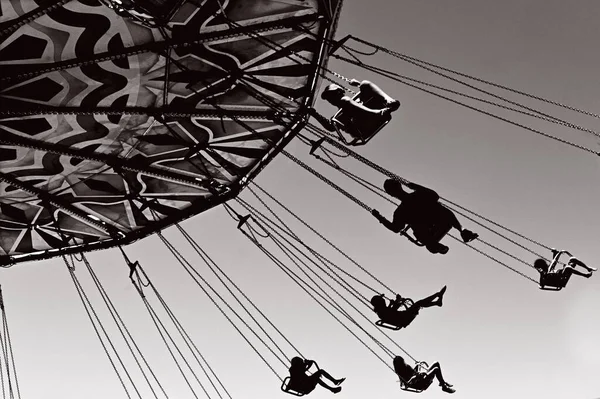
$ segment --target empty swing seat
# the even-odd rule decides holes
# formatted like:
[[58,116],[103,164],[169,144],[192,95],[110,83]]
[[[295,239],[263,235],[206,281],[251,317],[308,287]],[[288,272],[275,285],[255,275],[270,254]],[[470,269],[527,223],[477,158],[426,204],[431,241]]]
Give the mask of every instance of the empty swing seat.
[[[341,109],[331,118],[331,120],[341,140],[346,144],[356,146],[365,144],[370,140],[391,121],[391,115],[387,115],[378,117],[362,118],[357,118]],[[366,106],[373,109],[380,109],[385,107],[385,103],[376,97],[370,96],[363,98],[360,92],[353,97],[353,100]]]

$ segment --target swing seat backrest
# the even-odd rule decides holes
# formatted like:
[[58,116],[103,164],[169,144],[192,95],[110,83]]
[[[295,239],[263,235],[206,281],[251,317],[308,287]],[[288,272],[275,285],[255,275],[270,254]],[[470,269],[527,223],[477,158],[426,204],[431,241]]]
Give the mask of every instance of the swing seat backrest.
[[[335,127],[341,140],[346,144],[356,146],[365,144],[369,141],[382,129],[391,121],[391,115],[381,116],[382,117],[357,118],[341,109],[330,119]],[[370,96],[363,98],[363,94],[359,92],[352,99],[372,109],[380,109],[386,105],[376,97]]]
[[298,390],[294,389],[294,387],[290,385],[290,378],[289,376],[284,379],[284,380],[281,386],[281,390],[286,393],[296,396],[303,396],[306,394]]

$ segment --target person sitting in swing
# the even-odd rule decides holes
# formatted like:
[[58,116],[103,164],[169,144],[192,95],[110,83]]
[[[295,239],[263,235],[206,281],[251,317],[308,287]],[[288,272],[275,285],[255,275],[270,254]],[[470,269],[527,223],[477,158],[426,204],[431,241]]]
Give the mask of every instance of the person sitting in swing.
[[398,293],[395,299],[387,304],[383,295],[374,296],[370,301],[374,308],[374,312],[379,316],[380,322],[400,328],[405,328],[417,317],[420,309],[435,306],[441,307],[443,303],[443,296],[446,290],[446,285],[440,291],[430,296],[415,302],[404,310],[399,310],[399,307],[406,303],[407,298],[402,298]]
[[452,385],[445,381],[442,374],[440,364],[437,362],[428,367],[427,370],[420,371],[418,365],[414,368],[410,367],[401,356],[397,355],[393,361],[393,366],[395,371],[406,387],[420,391],[425,390],[430,386],[434,379],[437,379],[443,391],[449,393],[454,393],[456,390],[452,386]]
[[453,212],[439,203],[439,196],[435,191],[411,182],[405,184],[414,192],[408,193],[402,188],[402,183],[393,179],[387,179],[384,183],[384,189],[387,193],[401,201],[393,215],[393,220],[389,221],[374,209],[372,213],[385,227],[396,233],[403,232],[406,226],[412,228],[415,237],[419,242],[423,243],[430,252],[444,254],[448,252],[448,247],[440,243],[439,230],[444,234],[452,228],[458,229],[465,244],[478,238],[478,234],[463,228]]
[[[332,392],[337,393],[341,391],[340,384],[345,381],[345,378],[337,379],[334,378],[324,370],[320,369],[310,375],[305,374],[315,363],[314,361],[297,357],[291,359],[291,367],[289,368],[290,376],[289,388],[303,394],[308,394],[314,390],[317,384],[318,384]],[[334,383],[336,387],[330,386],[323,381],[322,376]]]
[[[534,267],[540,274],[540,288],[547,286],[552,286],[560,289],[564,288],[573,274],[587,278],[591,277],[594,271],[597,271],[597,268],[589,267],[581,261],[573,256],[569,251],[563,250],[559,251],[553,248],[551,250],[554,258],[549,266],[545,259],[537,259],[534,263]],[[571,256],[567,264],[562,267],[559,267],[558,263],[562,253]],[[583,272],[576,269],[578,265],[587,271]]]
[[[366,120],[370,118],[379,118],[389,115],[400,107],[400,102],[392,98],[388,95],[375,84],[367,80],[360,82],[358,80],[352,79],[349,83],[354,86],[358,86],[360,90],[358,97],[368,99],[371,106],[367,106],[361,102],[347,96],[346,97],[344,88],[336,84],[331,84],[327,86],[321,94],[321,98],[343,111],[357,120]],[[321,122],[328,131],[334,131],[335,129],[331,123],[325,123]],[[354,136],[358,133],[350,129],[346,132]]]

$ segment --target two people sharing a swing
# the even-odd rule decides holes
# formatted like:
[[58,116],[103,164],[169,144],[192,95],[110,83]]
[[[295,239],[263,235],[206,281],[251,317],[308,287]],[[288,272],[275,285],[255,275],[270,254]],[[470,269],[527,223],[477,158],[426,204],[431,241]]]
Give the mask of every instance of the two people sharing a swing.
[[[299,357],[295,357],[291,359],[291,366],[289,369],[290,376],[286,391],[290,390],[298,393],[299,396],[308,394],[314,390],[317,384],[327,389],[333,393],[337,393],[341,391],[340,384],[345,381],[346,378],[336,379],[324,370],[320,369],[313,360],[303,359]],[[312,366],[314,366],[318,369],[313,373],[309,375],[307,373]],[[323,378],[327,379],[336,386],[330,386],[323,381]]]
[[[439,292],[420,300],[414,302],[408,298],[404,298],[397,294],[395,299],[386,304],[386,301],[383,295],[373,296],[370,301],[379,320],[376,324],[379,326],[396,330],[407,327],[419,314],[420,309],[443,305],[443,296],[446,290],[446,285]],[[400,310],[401,305],[404,309]]]
[[478,238],[478,234],[463,228],[453,212],[439,203],[439,195],[431,189],[410,182],[405,185],[413,191],[409,193],[404,190],[400,181],[393,179],[389,179],[384,182],[384,190],[390,195],[400,200],[401,203],[394,212],[392,221],[387,220],[375,208],[372,213],[385,227],[396,233],[401,233],[410,238],[407,233],[408,228],[412,229],[415,239],[410,239],[418,245],[424,246],[432,253],[446,254],[449,248],[439,242],[452,228],[458,229],[465,244]]
[[[553,248],[551,248],[553,260],[549,266],[545,259],[537,259],[534,263],[534,267],[540,274],[540,278],[539,282],[540,288],[544,289],[546,286],[554,288],[559,290],[565,287],[572,275],[577,275],[587,278],[591,277],[594,271],[597,271],[597,268],[590,267],[572,255],[569,251],[563,250],[559,251]],[[562,253],[571,256],[566,265],[562,266],[558,264]],[[584,272],[580,271],[575,268],[578,266],[586,270]]]

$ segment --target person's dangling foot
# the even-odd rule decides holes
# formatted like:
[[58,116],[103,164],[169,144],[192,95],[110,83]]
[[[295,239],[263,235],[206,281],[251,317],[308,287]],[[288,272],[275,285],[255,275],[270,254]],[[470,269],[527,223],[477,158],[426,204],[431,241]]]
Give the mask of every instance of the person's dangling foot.
[[468,243],[478,238],[480,236],[479,235],[469,230],[465,229],[464,229],[460,233],[462,238],[465,243]]
[[335,393],[339,393],[340,392],[342,388],[338,386],[338,387],[333,388],[332,387],[331,392]]
[[337,385],[339,385],[344,382],[346,378],[342,378],[337,380],[336,380],[333,382]]

